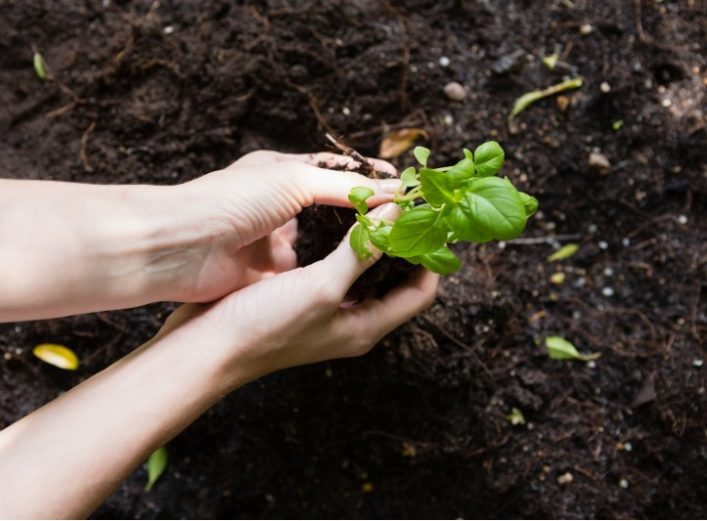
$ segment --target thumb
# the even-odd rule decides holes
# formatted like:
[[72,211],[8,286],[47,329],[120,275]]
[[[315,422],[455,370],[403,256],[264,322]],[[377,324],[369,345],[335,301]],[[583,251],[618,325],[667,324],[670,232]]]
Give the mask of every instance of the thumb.
[[[376,262],[381,257],[382,253],[370,244],[368,246],[372,254],[371,258],[360,260],[349,244],[352,227],[335,250],[322,261],[329,279],[339,288],[342,298],[360,275]],[[400,207],[393,203],[387,203],[376,208],[367,214],[371,218],[377,219],[396,220],[400,213]]]

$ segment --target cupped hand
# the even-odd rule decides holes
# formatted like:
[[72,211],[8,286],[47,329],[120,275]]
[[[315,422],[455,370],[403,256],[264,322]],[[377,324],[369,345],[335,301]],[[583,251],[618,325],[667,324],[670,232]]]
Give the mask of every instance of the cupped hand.
[[[178,187],[189,204],[190,211],[199,214],[201,246],[189,260],[189,273],[182,277],[176,294],[183,302],[208,302],[267,277],[296,267],[296,257],[293,248],[297,233],[295,217],[303,208],[315,204],[349,207],[348,193],[354,186],[369,186],[376,194],[368,201],[371,207],[391,200],[399,185],[396,179],[377,180],[349,171],[332,170],[324,167],[353,168],[357,163],[349,157],[329,153],[307,154],[287,154],[270,151],[257,151],[243,157],[225,169],[211,173]],[[384,161],[371,159],[377,170],[392,175],[396,174],[395,167]]]
[[[404,283],[381,298],[373,298],[353,306],[345,303],[345,295],[358,277],[380,257],[379,252],[365,262],[358,259],[345,238],[334,252],[319,262],[265,279],[242,289],[208,306],[186,305],[176,311],[165,325],[161,334],[186,335],[185,341],[201,349],[221,351],[223,372],[218,378],[224,393],[245,382],[279,369],[331,359],[364,354],[383,336],[429,306],[435,297],[439,275],[419,269]],[[397,206],[390,204],[373,210],[374,214],[388,219],[397,217]]]

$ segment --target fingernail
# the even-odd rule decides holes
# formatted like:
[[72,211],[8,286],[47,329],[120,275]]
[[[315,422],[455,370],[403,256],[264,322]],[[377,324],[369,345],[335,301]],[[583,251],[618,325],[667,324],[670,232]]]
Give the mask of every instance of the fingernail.
[[398,191],[400,184],[400,180],[396,179],[389,179],[383,180],[378,181],[379,188],[383,193],[394,194]]
[[370,211],[369,215],[379,218],[390,219],[396,219],[400,213],[400,208],[397,204],[393,203],[385,203]]

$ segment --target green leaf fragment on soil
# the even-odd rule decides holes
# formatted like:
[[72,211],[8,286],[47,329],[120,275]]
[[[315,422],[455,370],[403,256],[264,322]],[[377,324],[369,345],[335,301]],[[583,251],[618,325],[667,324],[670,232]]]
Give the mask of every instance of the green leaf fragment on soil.
[[43,80],[47,79],[47,66],[45,61],[43,57],[39,52],[35,52],[33,56],[33,64],[35,72],[38,78]]
[[574,345],[562,337],[555,336],[545,337],[545,347],[550,358],[558,360],[574,359],[584,361],[594,360],[600,357],[601,353],[592,353],[587,355],[579,353]]
[[525,418],[521,410],[515,407],[513,407],[510,413],[506,417],[507,421],[512,425],[516,426],[517,425],[524,425],[526,422]]
[[546,261],[551,262],[567,259],[576,253],[579,249],[579,245],[574,243],[569,243],[564,246],[547,257]]
[[155,450],[149,457],[146,464],[148,475],[148,481],[145,487],[145,491],[151,491],[157,481],[161,476],[165,469],[167,464],[168,457],[166,448],[164,446]]
[[579,88],[583,85],[583,77],[577,77],[560,83],[541,90],[534,90],[523,95],[517,99],[511,112],[509,119],[512,119],[532,104],[544,98],[569,90]]
[[420,183],[417,179],[416,170],[414,167],[408,167],[402,172],[400,177],[401,181],[403,187],[408,188],[416,186]]

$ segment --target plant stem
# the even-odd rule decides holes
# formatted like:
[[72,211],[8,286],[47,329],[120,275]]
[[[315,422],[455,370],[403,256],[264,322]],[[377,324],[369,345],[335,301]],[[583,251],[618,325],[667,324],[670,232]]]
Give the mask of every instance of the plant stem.
[[422,191],[419,186],[414,188],[409,192],[403,196],[395,197],[394,202],[401,202],[412,201],[422,196]]

